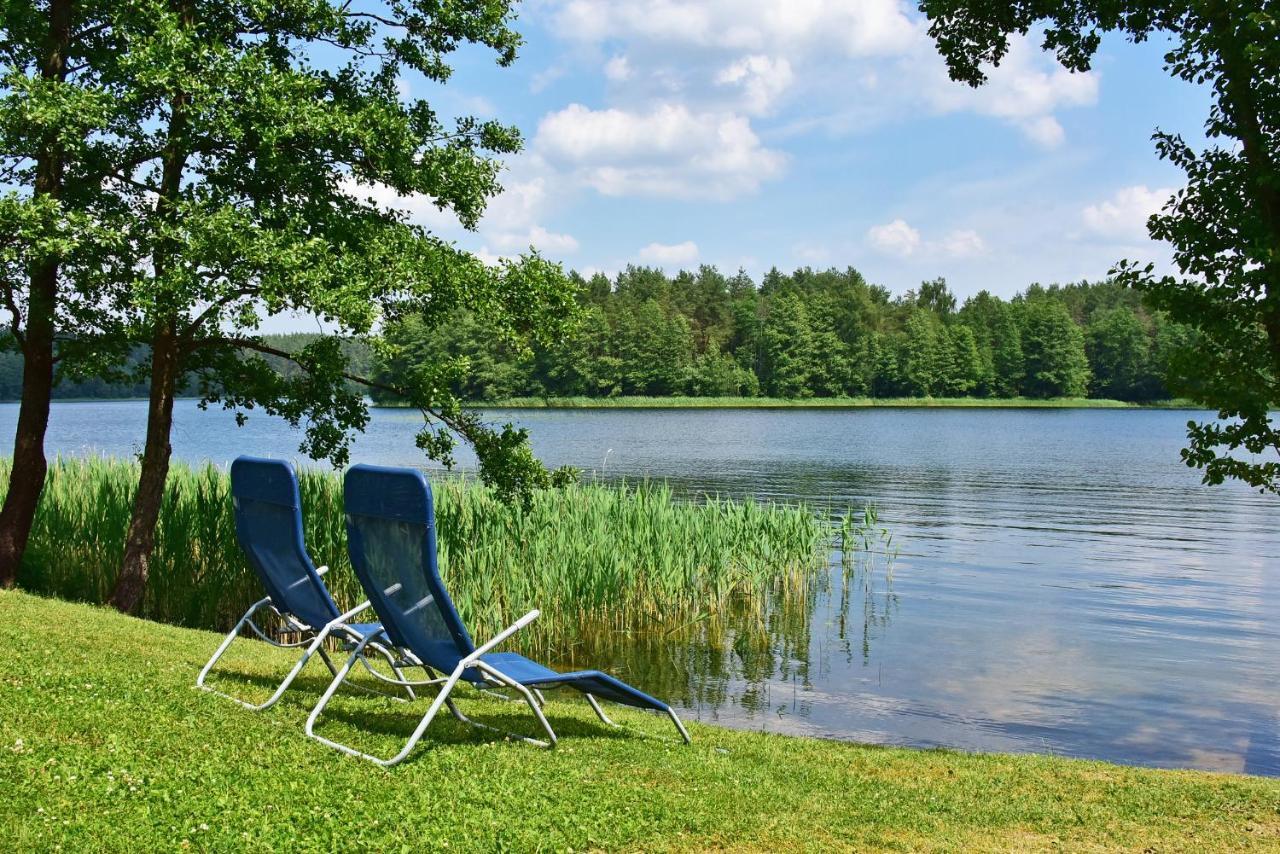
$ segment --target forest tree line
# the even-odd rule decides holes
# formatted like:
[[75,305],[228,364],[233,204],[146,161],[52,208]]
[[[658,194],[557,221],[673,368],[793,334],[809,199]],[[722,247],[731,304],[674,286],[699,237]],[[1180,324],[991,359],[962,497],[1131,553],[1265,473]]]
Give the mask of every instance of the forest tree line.
[[455,362],[454,391],[464,399],[479,401],[521,397],[649,395],[809,397],[1093,397],[1145,402],[1170,398],[1170,358],[1189,339],[1189,330],[1144,307],[1140,293],[1109,282],[1030,288],[1007,301],[984,291],[960,303],[941,278],[896,297],[852,269],[770,271],[758,285],[743,272],[728,278],[711,265],[670,277],[654,268],[629,267],[612,279],[600,274],[578,281],[583,316],[574,334],[553,347],[525,355],[514,353],[466,314],[434,330],[410,321],[385,332],[402,355],[379,367],[383,380],[394,385],[413,364]]
[[[402,386],[415,364],[452,364],[452,392],[469,401],[488,401],[511,397],[707,396],[832,397],[1098,397],[1140,402],[1170,398],[1170,356],[1189,341],[1188,330],[1147,309],[1138,293],[1111,282],[1031,287],[1007,301],[984,291],[960,303],[941,278],[896,297],[851,269],[770,271],[759,284],[742,272],[728,278],[712,266],[671,276],[653,268],[629,267],[614,277],[572,275],[578,286],[581,316],[574,333],[556,345],[531,353],[517,353],[469,314],[461,313],[434,329],[410,320],[383,331],[399,355],[379,361],[360,341],[346,346],[355,374],[375,373],[386,386]],[[59,398],[146,397],[146,376],[127,384],[65,379],[55,390]],[[0,352],[0,399],[16,399],[21,383],[21,357],[8,347]],[[295,352],[316,336],[302,333],[263,337],[272,347]],[[288,361],[267,357],[282,373],[297,369]]]

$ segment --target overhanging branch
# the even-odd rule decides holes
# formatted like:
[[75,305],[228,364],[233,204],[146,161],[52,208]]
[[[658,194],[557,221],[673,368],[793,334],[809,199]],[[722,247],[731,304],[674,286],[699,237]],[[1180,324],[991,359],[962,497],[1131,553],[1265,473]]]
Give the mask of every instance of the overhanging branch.
[[[203,339],[193,344],[192,349],[205,346],[216,345],[231,346],[284,359],[310,373],[311,368],[309,364],[295,353],[279,349],[250,338],[225,336]],[[402,386],[378,381],[343,370],[339,376],[360,386],[389,393],[408,400],[414,399],[411,391]],[[453,431],[463,436],[467,436],[466,427],[456,419],[448,417],[436,409],[419,403],[414,405],[425,415],[436,419]]]

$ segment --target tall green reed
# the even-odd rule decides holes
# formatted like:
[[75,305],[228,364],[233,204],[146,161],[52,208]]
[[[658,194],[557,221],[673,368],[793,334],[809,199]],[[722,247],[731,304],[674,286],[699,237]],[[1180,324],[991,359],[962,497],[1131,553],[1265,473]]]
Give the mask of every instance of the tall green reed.
[[[544,612],[524,648],[562,648],[587,632],[623,633],[691,624],[764,600],[762,594],[803,597],[816,568],[824,565],[836,529],[807,508],[714,498],[698,503],[678,500],[664,483],[612,486],[590,483],[537,493],[529,508],[501,504],[484,485],[460,478],[434,479],[441,568],[461,615],[480,639],[490,635],[533,606]],[[189,626],[225,629],[262,593],[236,542],[227,474],[215,466],[173,466],[159,523],[143,617]],[[28,590],[92,602],[103,602],[113,586],[123,548],[137,476],[136,462],[104,458],[59,459],[52,463],[19,582]],[[307,545],[316,563],[332,567],[325,581],[342,607],[364,600],[347,558],[340,476],[308,469],[300,477]],[[0,460],[0,482],[7,482],[8,460]]]

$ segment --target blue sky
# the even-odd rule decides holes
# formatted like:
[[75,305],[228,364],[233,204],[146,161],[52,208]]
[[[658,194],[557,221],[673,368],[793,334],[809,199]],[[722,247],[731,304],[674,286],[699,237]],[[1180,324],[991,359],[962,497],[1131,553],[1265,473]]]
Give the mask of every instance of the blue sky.
[[467,233],[425,200],[381,196],[436,231],[486,256],[514,255],[530,245],[580,271],[612,273],[629,263],[661,265],[669,271],[709,263],[731,272],[742,266],[756,278],[771,266],[853,267],[898,294],[925,279],[943,275],[962,298],[984,288],[1006,297],[1036,281],[1050,283],[1102,277],[1116,260],[1127,257],[1167,264],[1168,250],[1146,240],[1143,222],[1180,182],[1179,172],[1157,159],[1149,136],[1157,126],[1200,140],[1207,93],[1169,78],[1161,68],[1162,46],[1107,40],[1089,75],[1069,75],[1031,41],[1021,41],[979,92],[949,81],[914,6],[887,0],[838,0],[666,2],[662,0],[533,0],[522,5],[518,27],[527,41],[514,67],[501,69],[481,50],[459,54],[454,78],[443,88],[409,77],[401,82],[407,96],[428,98],[444,115],[472,113],[513,123],[525,134],[525,151],[508,161],[503,191],[475,233]]

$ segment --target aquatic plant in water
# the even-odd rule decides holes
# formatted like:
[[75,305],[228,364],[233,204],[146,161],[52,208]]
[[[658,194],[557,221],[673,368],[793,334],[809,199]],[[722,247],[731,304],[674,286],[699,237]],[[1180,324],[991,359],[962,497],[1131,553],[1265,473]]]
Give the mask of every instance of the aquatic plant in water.
[[[538,492],[529,507],[506,505],[474,480],[434,477],[441,567],[463,617],[479,637],[492,633],[532,606],[544,611],[524,648],[553,649],[563,656],[581,637],[679,631],[681,627],[717,625],[732,613],[736,625],[753,609],[761,620],[769,601],[804,599],[838,534],[844,552],[867,538],[866,527],[822,518],[808,508],[713,497],[697,502],[680,500],[666,484],[584,484]],[[208,464],[172,468],[160,519],[151,575],[142,615],[187,626],[223,628],[262,594],[235,541],[227,473]],[[51,467],[19,583],[28,590],[101,603],[111,590],[121,557],[137,475],[135,462],[106,458],[58,459]],[[341,606],[364,599],[347,559],[340,476],[308,469],[300,477],[307,543],[316,562],[332,567],[325,580]],[[8,462],[0,459],[0,483],[7,474]]]

